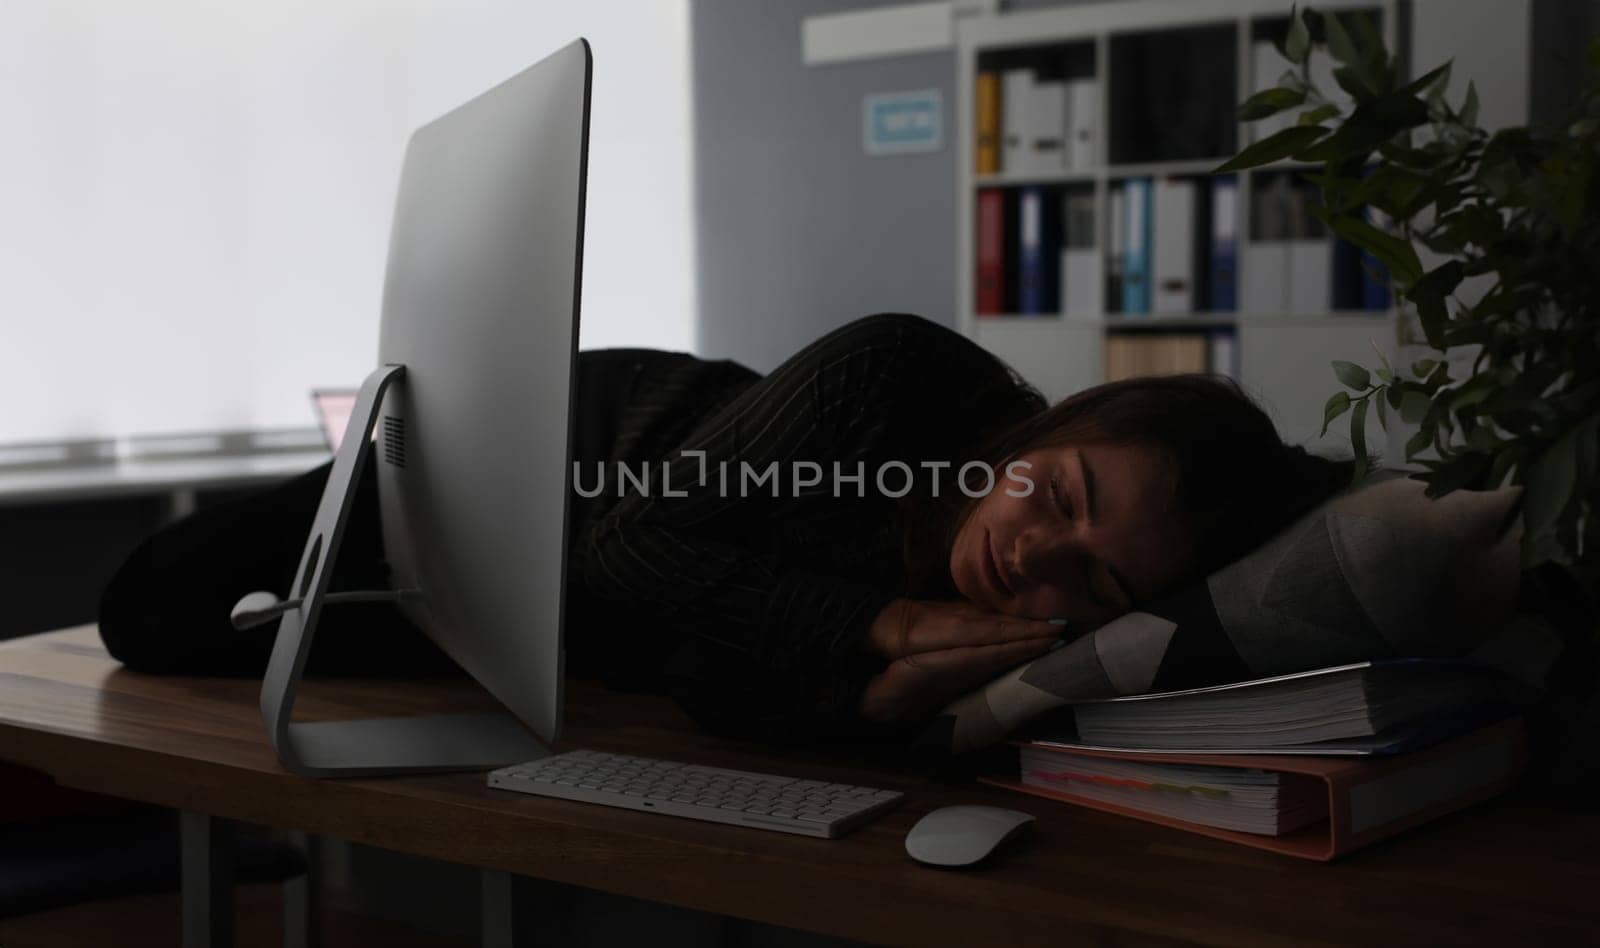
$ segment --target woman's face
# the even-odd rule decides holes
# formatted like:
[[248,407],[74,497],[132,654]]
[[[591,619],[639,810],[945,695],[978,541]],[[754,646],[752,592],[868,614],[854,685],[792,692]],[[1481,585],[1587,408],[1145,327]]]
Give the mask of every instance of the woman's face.
[[1133,605],[1182,581],[1193,559],[1193,540],[1188,522],[1173,511],[1174,485],[1164,454],[1150,445],[1092,443],[1040,449],[1023,455],[997,474],[994,489],[978,501],[958,532],[951,551],[950,567],[957,589],[976,604],[998,612],[1032,618],[1063,618],[1074,624],[1098,624],[1125,613]]

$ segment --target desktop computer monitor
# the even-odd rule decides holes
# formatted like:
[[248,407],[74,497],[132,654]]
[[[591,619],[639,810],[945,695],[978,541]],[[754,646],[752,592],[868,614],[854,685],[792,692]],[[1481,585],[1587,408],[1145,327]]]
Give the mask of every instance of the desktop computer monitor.
[[[579,310],[591,62],[590,47],[581,39],[414,132],[406,150],[389,245],[377,368],[361,388],[316,517],[280,625],[262,693],[262,708],[274,746],[289,769],[316,777],[489,767],[533,759],[546,752],[531,734],[551,741],[559,730],[562,699],[562,620],[573,381]],[[325,722],[292,721],[294,697],[320,610],[329,596],[327,576],[363,464],[376,463],[385,554],[392,568],[392,587],[404,612],[514,715],[446,715]]]

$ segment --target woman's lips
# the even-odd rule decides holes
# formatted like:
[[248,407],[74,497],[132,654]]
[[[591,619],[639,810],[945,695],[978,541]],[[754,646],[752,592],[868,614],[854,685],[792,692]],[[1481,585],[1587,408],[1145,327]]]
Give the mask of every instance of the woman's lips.
[[999,565],[1000,561],[994,552],[992,536],[985,530],[983,558],[983,569],[986,579],[995,591],[1005,596],[1013,596],[1014,593]]

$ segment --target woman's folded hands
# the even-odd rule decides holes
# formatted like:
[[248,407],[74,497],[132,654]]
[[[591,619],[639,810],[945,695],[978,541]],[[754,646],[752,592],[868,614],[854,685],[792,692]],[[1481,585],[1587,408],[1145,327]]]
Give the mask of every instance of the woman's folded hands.
[[1062,632],[1059,627],[1046,621],[1023,618],[987,611],[966,601],[926,601],[894,599],[874,620],[863,647],[889,662],[886,668],[868,683],[858,708],[863,718],[876,723],[894,725],[911,723],[931,716],[951,700],[987,682],[1008,669],[1045,653]]

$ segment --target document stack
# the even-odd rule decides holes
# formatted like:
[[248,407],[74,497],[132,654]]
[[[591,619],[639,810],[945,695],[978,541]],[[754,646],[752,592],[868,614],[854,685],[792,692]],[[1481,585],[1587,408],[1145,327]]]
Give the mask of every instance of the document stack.
[[1352,664],[1243,683],[1090,702],[1071,707],[1071,721],[1054,718],[1018,742],[1018,775],[988,782],[1033,794],[1304,858],[1326,860],[1500,793],[1514,782],[1525,760],[1525,735],[1514,711],[1520,690],[1500,673],[1462,662],[1401,660]]

